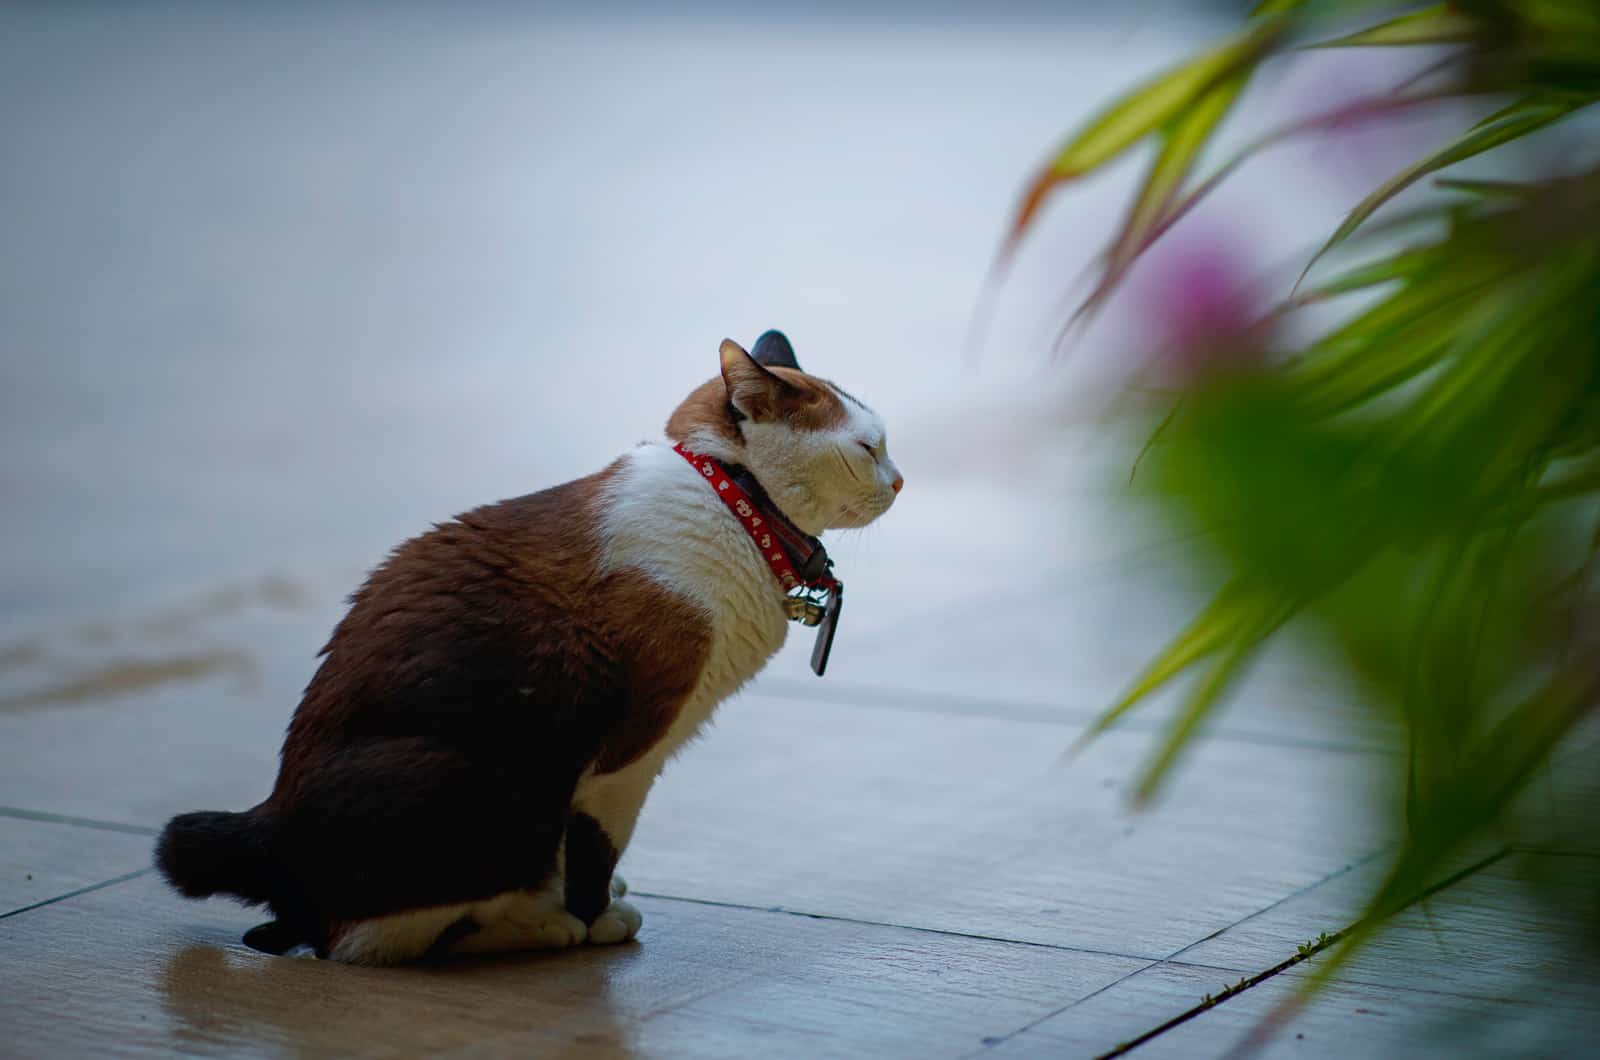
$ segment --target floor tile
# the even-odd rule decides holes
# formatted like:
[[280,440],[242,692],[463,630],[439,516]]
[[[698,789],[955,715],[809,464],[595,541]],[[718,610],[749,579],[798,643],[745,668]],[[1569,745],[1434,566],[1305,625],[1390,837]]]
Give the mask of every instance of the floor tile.
[[1216,741],[1199,749],[1164,798],[1144,813],[1129,810],[1123,788],[1149,750],[1147,733],[1111,733],[1066,765],[1061,759],[1071,733],[1057,726],[987,718],[875,711],[751,695],[727,706],[710,736],[669,767],[651,798],[624,863],[636,887],[651,891],[1070,946],[1154,958],[1173,952],[1345,867],[1387,841],[1381,823],[1351,809],[1337,796],[1351,785],[1373,784],[1374,756]]
[[31,652],[0,669],[0,803],[62,814],[153,827],[173,813],[200,808],[245,808],[270,788],[282,734],[337,607],[336,598],[319,583],[296,583],[295,595],[281,603],[248,603],[232,608],[206,607],[215,593],[202,593],[120,619],[43,633],[30,640]]
[[[1339,974],[1342,981],[1376,988],[1415,989],[1486,999],[1535,999],[1543,1006],[1586,1012],[1600,1026],[1600,974],[1595,971],[1594,933],[1600,926],[1600,911],[1593,911],[1594,896],[1600,892],[1600,858],[1511,853],[1403,911],[1354,954]],[[1197,960],[1212,963],[1227,951],[1222,947],[1191,950]],[[1284,973],[1292,979],[1311,974],[1315,966],[1310,961]],[[1574,912],[1590,909],[1588,922],[1573,920]]]
[[[1470,1051],[1475,1055],[1552,1055],[1577,1045],[1600,1020],[1600,975],[1569,913],[1600,885],[1600,858],[1512,854],[1466,876],[1398,915],[1339,970],[1334,981],[1270,1039],[1264,1056],[1438,1056]],[[1295,946],[1321,930],[1338,931],[1382,869],[1377,861],[1347,873],[1184,952],[1181,958],[1140,972],[1003,1043],[996,1056],[1028,1056],[1056,1050],[1097,1053],[1159,1027],[1242,978],[1218,969],[1262,971],[1295,954]],[[1318,955],[1217,1004],[1139,1047],[1137,1056],[1224,1055],[1316,973],[1326,955]],[[1521,883],[1533,875],[1562,901],[1549,907]]]
[[0,808],[0,916],[111,878],[150,866],[152,840],[148,837],[13,817]]
[[260,916],[221,902],[187,903],[147,877],[0,921],[0,1018],[25,1056],[101,1055],[113,1046],[123,1054],[342,1055],[385,1056],[475,1049],[480,1055],[859,1055],[879,1052],[956,1057],[1113,981],[1139,965],[1128,959],[641,897],[646,924],[637,944],[432,967],[376,970],[255,954],[238,943],[239,934]]
[[[1584,1055],[1594,1026],[1594,1011],[1546,1006],[1527,999],[1465,997],[1406,987],[1381,987],[1339,982],[1330,985],[1267,1039],[1258,1056],[1266,1058],[1314,1058],[1382,1057],[1404,1060],[1470,1055],[1493,1056]],[[1215,969],[1167,963],[1144,971],[981,1054],[999,1060],[1045,1056],[1098,1056],[1201,1003],[1207,994],[1215,995],[1229,981]],[[1214,1006],[1145,1043],[1129,1054],[1141,1060],[1151,1057],[1224,1057],[1245,1042],[1275,1008],[1295,996],[1297,981],[1281,975]]]

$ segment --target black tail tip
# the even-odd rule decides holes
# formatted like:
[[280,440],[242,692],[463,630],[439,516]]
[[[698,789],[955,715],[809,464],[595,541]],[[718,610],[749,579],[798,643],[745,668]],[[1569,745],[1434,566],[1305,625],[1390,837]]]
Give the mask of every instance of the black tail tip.
[[170,885],[187,898],[204,898],[229,888],[229,881],[224,879],[229,853],[237,846],[241,835],[248,826],[246,814],[207,811],[184,814],[173,818],[162,831],[155,848],[155,865]]

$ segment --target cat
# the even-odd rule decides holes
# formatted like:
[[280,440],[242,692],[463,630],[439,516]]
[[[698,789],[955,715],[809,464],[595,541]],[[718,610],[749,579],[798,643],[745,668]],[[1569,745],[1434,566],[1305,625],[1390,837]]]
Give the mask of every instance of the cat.
[[771,330],[748,352],[730,339],[720,345],[720,374],[691,392],[669,417],[664,443],[642,444],[594,475],[468,512],[398,546],[353,595],[288,728],[275,787],[265,801],[243,813],[199,812],[173,817],[157,841],[156,863],[171,886],[190,898],[221,894],[269,908],[275,918],[245,938],[270,953],[305,944],[326,958],[357,964],[393,964],[442,955],[617,943],[633,938],[642,921],[614,870],[647,795],[666,762],[701,729],[717,706],[759,672],[784,642],[796,599],[785,584],[818,577],[816,556],[801,555],[824,529],[864,526],[888,511],[903,486],[878,415],[838,386],[801,371],[787,338]]

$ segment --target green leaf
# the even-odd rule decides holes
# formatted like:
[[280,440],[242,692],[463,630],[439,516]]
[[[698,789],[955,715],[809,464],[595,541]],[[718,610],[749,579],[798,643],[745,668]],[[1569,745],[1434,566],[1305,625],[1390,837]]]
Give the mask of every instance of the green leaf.
[[1222,81],[1252,67],[1277,45],[1289,25],[1283,18],[1268,18],[1185,64],[1145,83],[1102,111],[1065,144],[1026,188],[1001,256],[1005,256],[1028,228],[1047,195],[1058,185],[1077,178],[1112,161],[1141,140],[1181,119],[1187,109]]
[[1306,362],[1309,368],[1289,378],[1300,386],[1296,397],[1313,419],[1332,416],[1366,402],[1421,373],[1442,359],[1449,352],[1454,333],[1434,319],[1427,319],[1399,332],[1380,347],[1356,346],[1340,358]]
[[1343,275],[1326,287],[1291,300],[1291,305],[1313,298],[1325,289],[1352,290],[1371,284],[1405,278],[1407,284],[1312,345],[1303,358],[1287,367],[1285,379],[1295,387],[1294,396],[1312,416],[1333,415],[1379,394],[1425,370],[1445,356],[1467,321],[1455,308],[1499,275],[1496,264],[1459,254],[1460,249],[1448,244],[1442,247],[1419,248]]
[[1539,190],[1536,185],[1520,182],[1466,179],[1460,178],[1437,178],[1433,184],[1441,189],[1459,191],[1482,198],[1523,202]]
[[1068,330],[1099,306],[1119,284],[1127,271],[1160,232],[1172,202],[1193,169],[1199,155],[1247,85],[1251,70],[1243,70],[1215,85],[1161,132],[1162,145],[1105,256],[1105,266],[1093,290],[1067,323]]
[[1067,324],[1067,331],[1109,296],[1137,258],[1248,160],[1270,148],[1296,136],[1371,116],[1398,111],[1439,100],[1442,96],[1432,93],[1380,99],[1364,99],[1274,130],[1256,139],[1239,150],[1208,176],[1178,198],[1169,201],[1156,220],[1135,240],[1130,239],[1125,247],[1121,235],[1112,251],[1126,256],[1126,260],[1108,266],[1094,289]]
[[1358,32],[1306,46],[1312,49],[1373,46],[1406,46],[1430,44],[1458,43],[1471,40],[1479,30],[1479,24],[1472,18],[1455,9],[1453,4],[1439,3],[1428,8],[1407,14]]
[[1414,278],[1424,269],[1438,266],[1439,250],[1432,245],[1410,248],[1388,258],[1353,268],[1311,290],[1297,295],[1292,304],[1298,306],[1323,301],[1336,296],[1400,280]]
[[1218,83],[1163,131],[1161,149],[1145,179],[1122,231],[1113,245],[1111,256],[1113,263],[1136,253],[1146,235],[1160,218],[1192,170],[1201,151],[1230,110],[1249,81],[1249,71],[1243,71]]
[[1492,123],[1473,130],[1453,143],[1403,170],[1383,183],[1356,206],[1306,265],[1296,286],[1301,282],[1319,260],[1353,233],[1373,212],[1400,192],[1426,175],[1532,133],[1565,117],[1576,108],[1570,102],[1535,104],[1524,110],[1515,111]]
[[[1325,366],[1331,367],[1328,357],[1351,351],[1377,357],[1388,356],[1390,343],[1396,334],[1419,320],[1432,317],[1436,326],[1451,330],[1458,322],[1452,317],[1433,317],[1438,311],[1450,307],[1479,287],[1495,278],[1495,269],[1459,254],[1456,261],[1436,257],[1432,263],[1420,261],[1397,265],[1399,269],[1414,267],[1407,283],[1385,298],[1368,307],[1310,345],[1297,369],[1315,374]],[[1363,279],[1360,275],[1348,278],[1352,283]],[[1457,248],[1447,245],[1446,252]]]
[[1236,630],[1234,636],[1190,695],[1183,708],[1170,727],[1160,749],[1146,768],[1136,788],[1135,798],[1138,803],[1149,802],[1183,750],[1191,744],[1198,728],[1218,704],[1262,639],[1288,619],[1295,609],[1292,604],[1282,601],[1258,602],[1254,614]]
[[1074,744],[1072,754],[1111,726],[1134,706],[1198,661],[1237,639],[1243,630],[1252,625],[1260,607],[1258,595],[1238,581],[1225,587],[1181,635],[1170,643],[1117,702],[1097,718]]
[[1254,64],[1279,38],[1281,24],[1273,21],[1251,29],[1194,60],[1143,85],[1100,114],[1060,150],[1050,164],[1049,173],[1057,180],[1071,179],[1107,163],[1147,135],[1181,117],[1186,110],[1221,81]]

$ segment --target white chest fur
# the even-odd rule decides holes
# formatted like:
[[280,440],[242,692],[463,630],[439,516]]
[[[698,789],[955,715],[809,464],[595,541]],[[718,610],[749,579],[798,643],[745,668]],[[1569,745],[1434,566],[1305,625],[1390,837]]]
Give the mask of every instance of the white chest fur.
[[741,525],[694,468],[669,446],[651,443],[631,451],[611,486],[601,530],[605,546],[602,563],[604,569],[637,568],[708,615],[712,632],[710,652],[698,684],[661,743],[649,757],[659,766],[699,730],[720,702],[757,674],[784,642],[788,626],[781,593],[772,574]]

